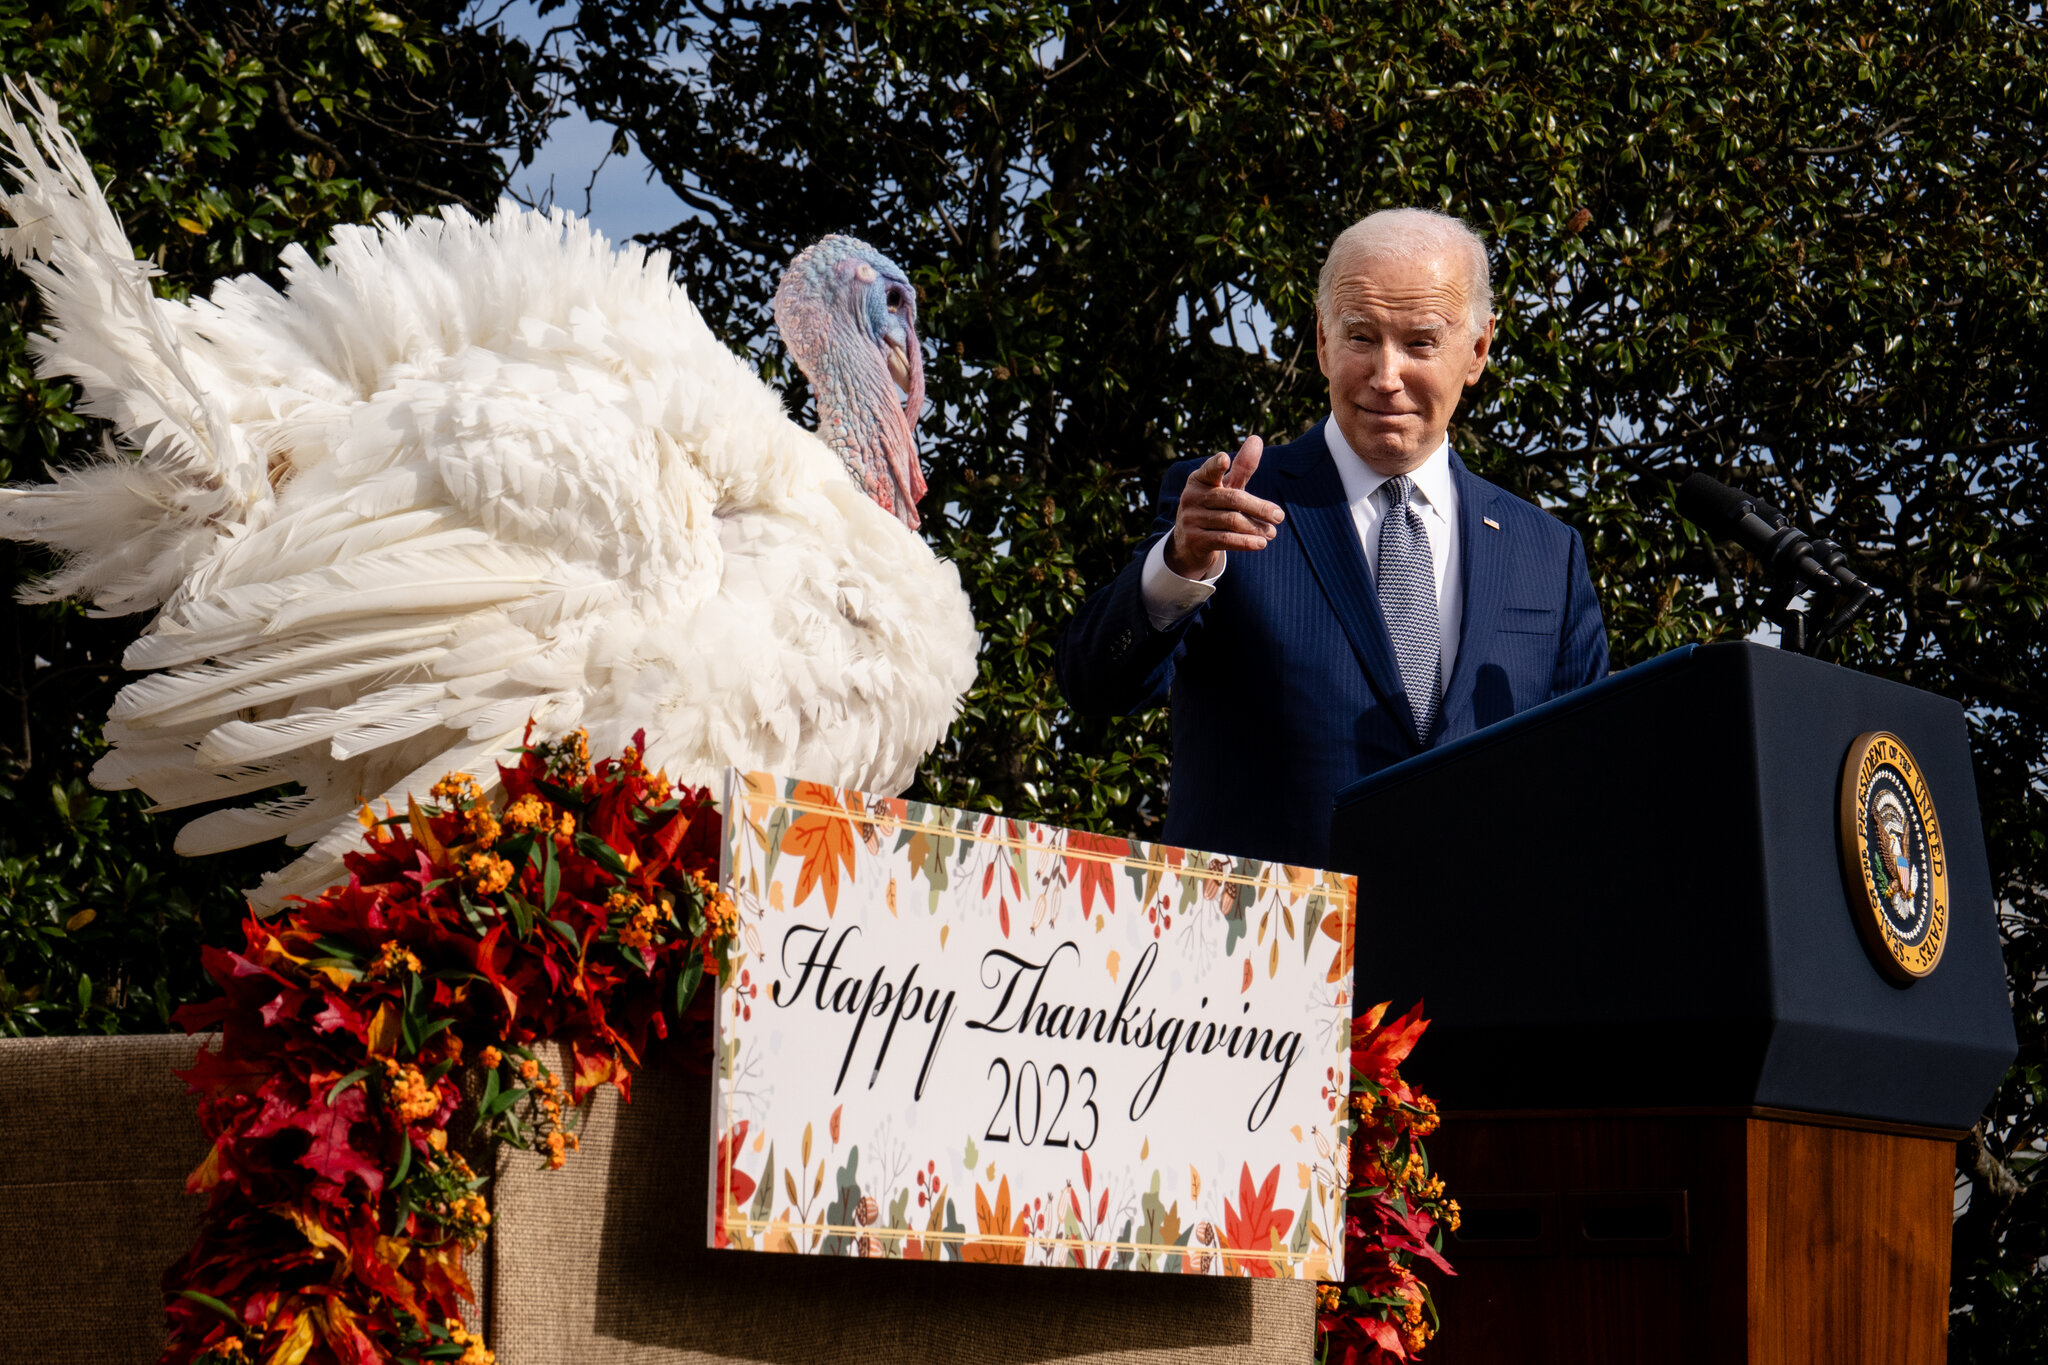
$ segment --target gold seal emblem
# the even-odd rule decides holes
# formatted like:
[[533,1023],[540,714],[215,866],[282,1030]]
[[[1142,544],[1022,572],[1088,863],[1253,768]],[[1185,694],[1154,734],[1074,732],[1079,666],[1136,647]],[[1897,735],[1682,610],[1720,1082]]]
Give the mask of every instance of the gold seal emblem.
[[1839,808],[1839,840],[1847,897],[1859,933],[1879,970],[1904,984],[1930,974],[1940,962],[1948,929],[1948,888],[1945,852],[1933,802],[1922,773],[1905,744],[1888,732],[1865,732],[1851,744],[1842,773]]

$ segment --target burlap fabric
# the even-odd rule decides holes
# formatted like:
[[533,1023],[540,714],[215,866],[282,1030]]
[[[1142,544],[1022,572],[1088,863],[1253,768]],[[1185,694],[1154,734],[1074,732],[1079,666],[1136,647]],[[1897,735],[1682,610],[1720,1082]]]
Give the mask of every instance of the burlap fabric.
[[171,1071],[188,1065],[198,1044],[185,1036],[3,1040],[0,1048],[0,1259],[0,1360],[45,1365],[137,1365],[156,1360],[162,1340],[161,1275],[191,1245],[205,1201],[185,1194],[184,1181],[206,1152],[193,1101]]
[[[494,1201],[496,1235],[470,1267],[501,1365],[675,1365],[730,1361],[897,1365],[942,1361],[1228,1362],[1303,1362],[1312,1351],[1313,1291],[1306,1284],[813,1259],[704,1250],[704,1204],[710,1164],[708,1082],[675,1068],[657,1067],[637,1077],[632,1106],[603,1091],[584,1130],[583,1149],[563,1172],[544,1172],[530,1153],[502,1152]],[[184,1193],[184,1179],[206,1153],[192,1099],[171,1072],[189,1064],[198,1042],[177,1036],[0,1041],[0,1285],[0,1361],[52,1365],[146,1365],[162,1345],[161,1274],[190,1247],[205,1200]]]
[[[0,1365],[145,1365],[158,1359],[164,1336],[162,1276],[192,1246],[207,1200],[185,1192],[185,1181],[207,1153],[194,1099],[172,1071],[188,1067],[203,1039],[174,1035],[0,1040],[0,1148],[9,1159],[0,1165],[0,1282],[12,1291],[0,1295]],[[482,1281],[486,1266],[482,1252],[467,1258],[472,1280]],[[480,1306],[464,1315],[474,1327],[481,1319]]]
[[[1297,1365],[1313,1356],[1314,1290],[1306,1283],[829,1259],[706,1250],[704,1212],[711,1160],[708,1079],[658,1065],[636,1077],[630,1106],[602,1091],[583,1130],[582,1149],[561,1172],[545,1172],[532,1154],[507,1149],[499,1160],[487,1317],[500,1365],[696,1365],[732,1361],[887,1365],[1074,1360],[1120,1365],[1270,1362]],[[549,1064],[566,1076],[567,1058],[556,1055]]]

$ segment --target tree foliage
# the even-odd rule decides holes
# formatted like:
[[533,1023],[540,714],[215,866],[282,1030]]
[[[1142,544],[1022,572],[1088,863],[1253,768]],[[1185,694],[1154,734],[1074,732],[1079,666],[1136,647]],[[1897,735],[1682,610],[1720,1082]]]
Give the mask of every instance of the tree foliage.
[[[2044,1128],[2043,769],[2048,718],[2038,352],[2048,211],[2042,107],[2048,48],[2036,8],[2021,4],[1510,0],[1499,4],[1015,3],[630,0],[585,4],[575,15],[576,100],[632,137],[694,215],[659,237],[715,326],[783,372],[764,327],[775,272],[794,250],[827,230],[862,233],[914,270],[930,339],[931,537],[963,569],[987,638],[968,713],[922,777],[942,800],[1128,831],[1156,820],[1163,786],[1162,716],[1093,723],[1066,713],[1049,675],[1051,641],[1082,595],[1121,565],[1168,460],[1299,432],[1325,409],[1312,335],[1314,266],[1337,229],[1382,205],[1436,205],[1469,218],[1491,241],[1500,315],[1499,361],[1462,411],[1452,439],[1477,471],[1549,507],[1584,533],[1620,665],[1690,640],[1745,637],[1760,625],[1756,566],[1676,521],[1668,475],[1696,465],[1751,484],[1845,546],[1884,599],[1839,659],[1955,698],[1969,710],[2023,1044],[2020,1062],[1964,1155],[1970,1207],[1957,1226],[1957,1347],[1971,1360],[2020,1359],[2040,1337],[2048,1184],[2034,1175]],[[1255,756],[1259,698],[1246,698],[1247,751]]]
[[[55,4],[0,0],[0,71],[37,79],[60,103],[137,247],[162,268],[166,293],[202,290],[222,274],[274,271],[278,252],[291,240],[317,247],[335,223],[450,203],[490,204],[506,178],[501,153],[530,154],[547,122],[532,53],[445,0],[382,8],[362,0],[273,3],[268,0],[56,0]],[[99,796],[86,783],[108,706],[123,680],[118,660],[142,619],[94,619],[74,606],[26,607],[0,593],[0,857],[0,1034],[168,1029],[170,1009],[200,991],[198,943],[228,941],[243,908],[237,889],[276,861],[273,849],[194,864],[171,854],[171,823],[149,820],[136,793]],[[25,279],[8,268],[0,292],[11,324],[0,337],[0,479],[32,481],[98,442],[99,430],[70,411],[72,387],[35,379],[25,348],[41,309]],[[18,585],[49,567],[35,553],[0,546],[5,582]]]
[[[714,326],[803,396],[765,324],[775,276],[794,250],[828,230],[858,231],[915,270],[929,333],[928,530],[973,592],[987,644],[969,709],[921,781],[940,800],[1134,833],[1156,823],[1164,794],[1164,716],[1089,722],[1066,713],[1049,675],[1052,638],[1085,592],[1120,566],[1168,460],[1300,431],[1324,409],[1312,344],[1313,269],[1331,235],[1364,212],[1394,203],[1445,206],[1488,232],[1501,308],[1499,359],[1452,432],[1477,471],[1550,507],[1585,534],[1619,664],[1759,625],[1755,566],[1676,522],[1666,474],[1696,464],[1752,484],[1845,545],[1885,601],[1839,658],[1954,697],[1968,708],[2022,1039],[2022,1058],[1963,1156],[1969,1208],[1957,1223],[1956,1350],[1968,1360],[2028,1359],[2047,1325],[2048,1185],[2036,1168],[2047,1130],[2043,765],[2048,747],[2037,348],[2044,303],[2043,26],[2028,4],[1509,0],[1485,6],[1206,3],[898,0],[608,0],[567,14],[577,103],[632,138],[694,213],[659,238]],[[375,211],[488,201],[544,129],[550,65],[449,0],[377,7],[364,0],[0,0],[4,64],[51,87],[169,291],[194,290]],[[83,780],[134,623],[8,603],[1,661],[0,1032],[151,1027],[197,986],[195,940],[225,938],[241,885],[272,855],[185,865],[134,800],[92,795]],[[96,438],[24,361],[37,306],[10,274],[12,326],[0,341],[0,455],[9,479],[34,479]],[[8,551],[13,582],[39,566]]]

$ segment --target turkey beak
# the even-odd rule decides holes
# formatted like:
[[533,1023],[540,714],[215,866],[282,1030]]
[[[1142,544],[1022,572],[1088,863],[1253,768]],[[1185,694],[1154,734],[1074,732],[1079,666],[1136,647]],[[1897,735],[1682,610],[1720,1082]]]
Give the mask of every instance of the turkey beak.
[[913,381],[911,365],[905,346],[892,338],[887,341],[887,362],[890,375],[895,384],[908,396],[911,390]]

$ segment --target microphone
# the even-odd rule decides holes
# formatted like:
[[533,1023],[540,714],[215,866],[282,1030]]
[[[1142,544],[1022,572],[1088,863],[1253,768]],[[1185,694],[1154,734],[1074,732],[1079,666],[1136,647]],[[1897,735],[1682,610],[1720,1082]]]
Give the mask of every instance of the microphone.
[[1733,540],[1751,552],[1772,576],[1784,579],[1817,594],[1840,597],[1822,639],[1846,626],[1874,595],[1874,590],[1860,581],[1849,566],[1844,552],[1830,540],[1810,538],[1769,502],[1695,471],[1678,485],[1676,502],[1680,514],[1718,540]]
[[1844,552],[1830,542],[1813,540],[1792,524],[1787,516],[1764,500],[1695,471],[1678,486],[1677,507],[1681,515],[1717,539],[1735,541],[1751,552],[1774,576],[1791,576],[1810,591],[1829,593],[1865,588],[1848,566]]

